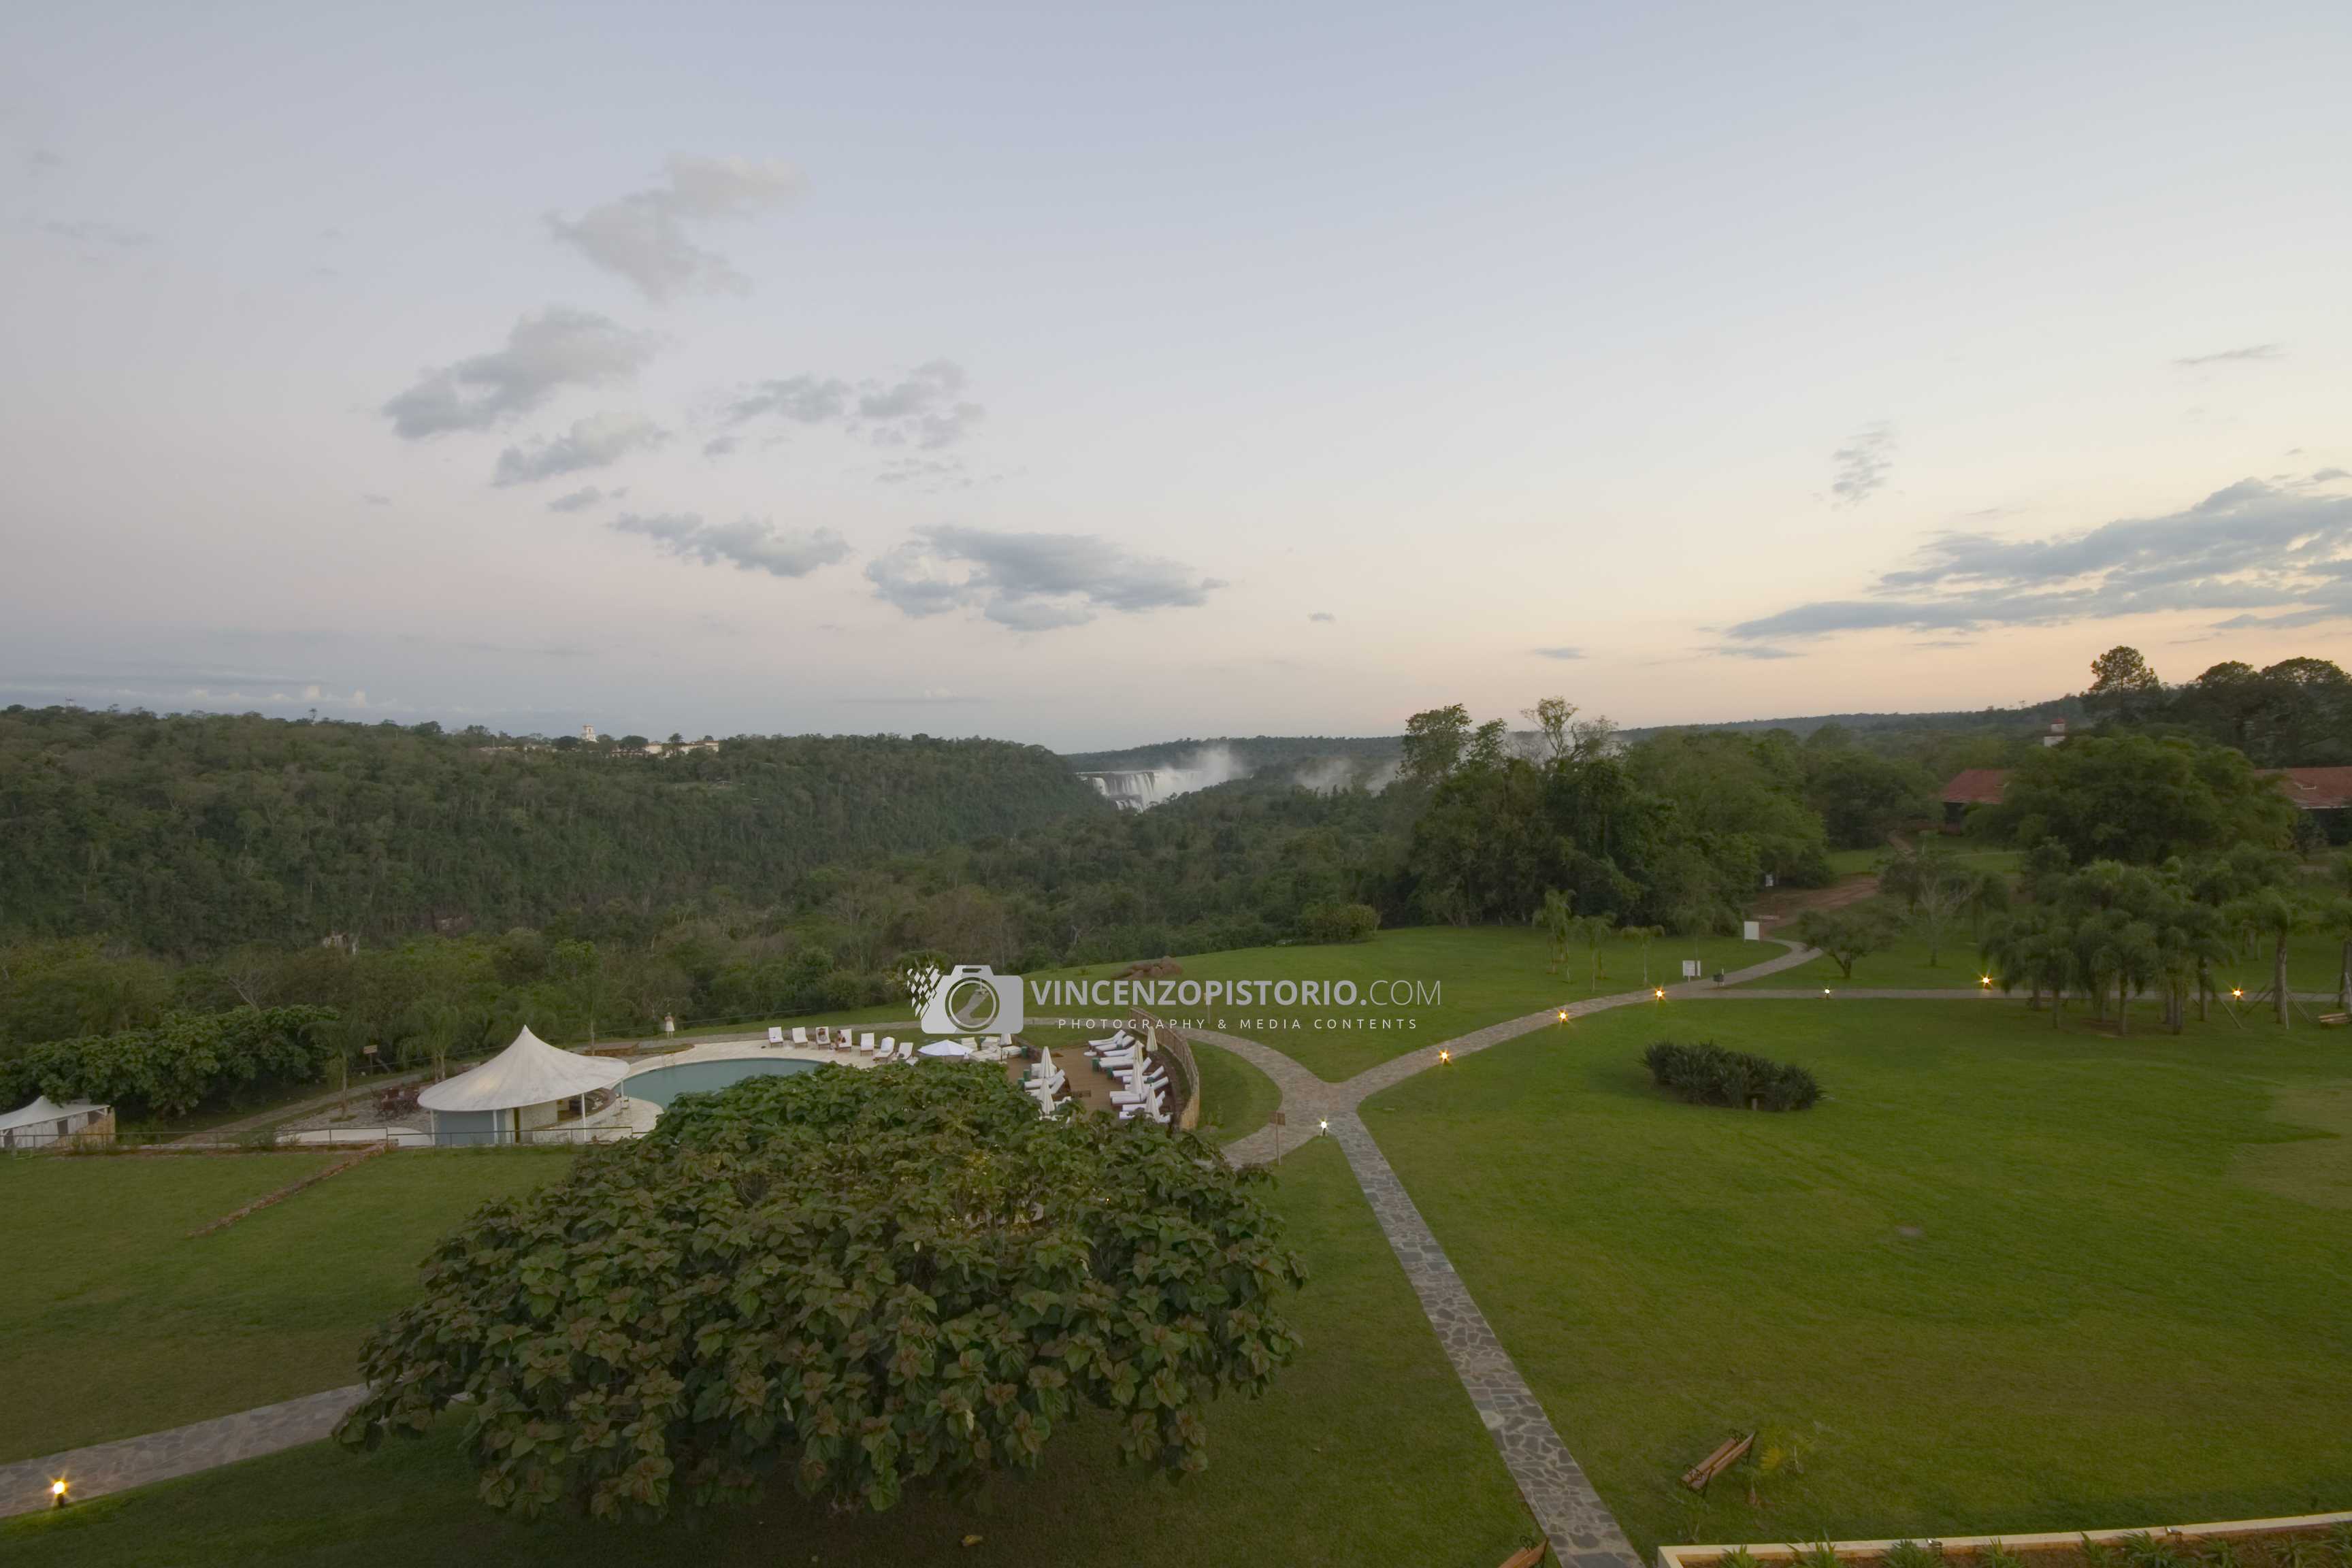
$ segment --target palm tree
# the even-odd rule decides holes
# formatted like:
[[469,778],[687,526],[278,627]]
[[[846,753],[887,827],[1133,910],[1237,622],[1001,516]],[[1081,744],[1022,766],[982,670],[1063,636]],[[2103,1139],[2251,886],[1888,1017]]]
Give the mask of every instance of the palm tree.
[[1621,939],[1638,943],[1643,965],[1643,986],[1649,987],[1648,955],[1652,942],[1666,934],[1664,927],[1656,925],[1642,926],[1628,926],[1620,929],[1618,934]]
[[2128,1003],[2136,993],[2151,985],[2166,973],[2156,928],[2145,921],[2134,921],[2116,932],[2109,944],[2118,991],[2118,1036],[2127,1034]]
[[2289,942],[2294,932],[2310,921],[2310,911],[2278,888],[2269,886],[2233,901],[2226,910],[2233,926],[2253,937],[2267,937],[2273,942],[2273,975],[2272,987],[2276,1021],[2283,1026],[2291,1026],[2290,994],[2286,977]]

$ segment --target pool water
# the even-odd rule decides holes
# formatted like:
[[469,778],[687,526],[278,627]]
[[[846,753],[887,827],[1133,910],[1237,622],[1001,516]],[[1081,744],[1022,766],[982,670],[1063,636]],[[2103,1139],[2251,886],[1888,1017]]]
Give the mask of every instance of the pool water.
[[646,1068],[627,1077],[619,1087],[626,1096],[666,1109],[681,1094],[716,1091],[753,1077],[792,1075],[814,1070],[824,1064],[804,1059],[750,1058]]

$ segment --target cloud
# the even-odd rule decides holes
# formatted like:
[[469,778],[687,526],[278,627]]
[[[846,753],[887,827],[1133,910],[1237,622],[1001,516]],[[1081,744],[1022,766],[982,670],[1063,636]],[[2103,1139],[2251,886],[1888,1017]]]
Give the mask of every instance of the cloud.
[[363,494],[362,499],[365,504],[375,507],[386,507],[392,505],[393,501],[390,496],[374,492]]
[[2191,368],[2225,363],[2273,361],[2284,357],[2283,344],[2275,342],[2265,342],[2200,355],[2175,358],[2171,363],[2177,367]]
[[1986,626],[2043,625],[2162,612],[2240,611],[2219,627],[2304,626],[2352,617],[2352,496],[2326,496],[2248,479],[2232,485],[2175,514],[2113,521],[2082,534],[2042,540],[2013,540],[1976,532],[1949,532],[1929,541],[1912,567],[1882,574],[1864,598],[1811,602],[1729,627],[1727,636],[1748,643],[1882,627],[1970,632]]
[[2317,470],[2308,476],[2307,483],[2315,484],[2329,482],[2352,478],[2352,472],[2340,468],[2330,467]]
[[706,442],[702,448],[703,455],[711,458],[720,457],[733,452],[739,445],[739,438],[730,435],[715,437]]
[[746,516],[732,523],[708,523],[697,513],[644,515],[625,514],[611,524],[614,531],[650,538],[667,553],[680,559],[697,559],[707,564],[730,563],[740,570],[763,572],[777,577],[798,578],[845,558],[850,552],[847,542],[828,528],[799,532],[780,531],[768,520]]
[[1198,606],[1225,584],[1171,561],[1136,556],[1095,535],[999,532],[946,525],[925,530],[869,564],[866,573],[878,597],[915,617],[974,607],[988,619],[1016,629],[1034,631],[1086,624],[1103,612],[1134,614],[1160,608]]
[[41,226],[44,231],[55,237],[80,243],[102,244],[123,249],[140,248],[154,243],[156,237],[150,232],[101,220],[47,221]]
[[728,421],[734,424],[770,416],[803,426],[838,425],[878,446],[937,449],[955,444],[986,416],[984,406],[963,396],[968,378],[961,364],[943,359],[922,363],[895,382],[867,380],[853,384],[840,378],[803,374],[755,384],[741,390],[725,412]]
[[[1796,651],[1759,644],[1722,645],[1707,650],[1715,656],[1759,660],[1776,660],[1801,657]],[[1739,635],[1736,627],[1732,635]]]
[[604,316],[563,307],[552,307],[538,315],[521,317],[510,331],[505,347],[425,373],[415,384],[386,402],[381,408],[401,437],[415,440],[453,431],[485,431],[535,410],[566,387],[600,384],[633,376],[653,355],[658,344],[652,334],[625,330]]
[[1895,437],[1890,426],[1881,423],[1868,426],[1832,454],[1835,467],[1831,489],[1837,504],[1849,507],[1859,505],[1885,484]]
[[602,490],[593,485],[554,498],[546,503],[547,510],[562,513],[572,513],[587,510],[602,503],[606,498]]
[[1553,647],[1537,648],[1530,651],[1539,657],[1558,660],[1578,660],[1584,658],[1581,649],[1574,647]]
[[669,159],[664,183],[590,208],[575,221],[551,213],[546,220],[552,234],[593,263],[633,282],[648,299],[658,302],[678,293],[705,291],[746,292],[751,285],[722,256],[697,246],[687,237],[689,226],[749,216],[781,206],[801,189],[801,175],[788,164],[773,162],[678,156]]
[[1328,624],[1336,622],[1336,617],[1332,613],[1318,611],[1308,613],[1307,618],[1310,623],[1318,623]]
[[874,476],[877,483],[908,486],[918,490],[934,493],[952,489],[970,489],[974,482],[965,464],[957,458],[908,457],[886,460]]
[[656,447],[668,438],[668,433],[640,415],[604,413],[576,421],[566,434],[551,441],[535,439],[529,447],[506,447],[498,459],[492,484],[502,487],[536,481],[611,465],[635,451]]

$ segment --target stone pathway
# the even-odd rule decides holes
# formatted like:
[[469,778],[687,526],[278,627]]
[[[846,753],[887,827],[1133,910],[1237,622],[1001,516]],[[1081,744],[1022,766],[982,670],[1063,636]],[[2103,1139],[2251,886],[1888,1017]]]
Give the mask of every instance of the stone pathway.
[[49,1508],[51,1482],[60,1478],[69,1482],[69,1500],[79,1500],[169,1479],[324,1439],[366,1393],[365,1385],[352,1385],[148,1435],[0,1466],[0,1518]]
[[[1441,1049],[1455,1059],[1559,1022],[1557,1007],[1498,1024],[1389,1060],[1339,1084],[1326,1081],[1284,1054],[1256,1040],[1193,1028],[1186,1036],[1234,1051],[1266,1073],[1280,1089],[1287,1127],[1265,1129],[1226,1146],[1226,1157],[1237,1165],[1262,1163],[1275,1157],[1277,1132],[1289,1148],[1313,1136],[1326,1120],[1439,1340],[1557,1558],[1578,1568],[1639,1568],[1642,1562],[1510,1358],[1356,1110],[1364,1099],[1437,1065]],[[1811,950],[1789,942],[1790,952],[1726,977],[1727,982],[1768,976],[1814,958]],[[1643,990],[1569,1004],[1572,1018],[1654,1000],[1652,991]],[[1740,994],[1702,980],[1668,986],[1670,998]]]

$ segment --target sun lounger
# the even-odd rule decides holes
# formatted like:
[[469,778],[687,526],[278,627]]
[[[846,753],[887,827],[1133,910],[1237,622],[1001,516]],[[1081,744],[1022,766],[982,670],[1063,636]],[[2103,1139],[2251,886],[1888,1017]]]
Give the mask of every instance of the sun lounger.
[[795,1026],[792,1032],[792,1043],[798,1047],[805,1047],[810,1043],[807,1026]]

